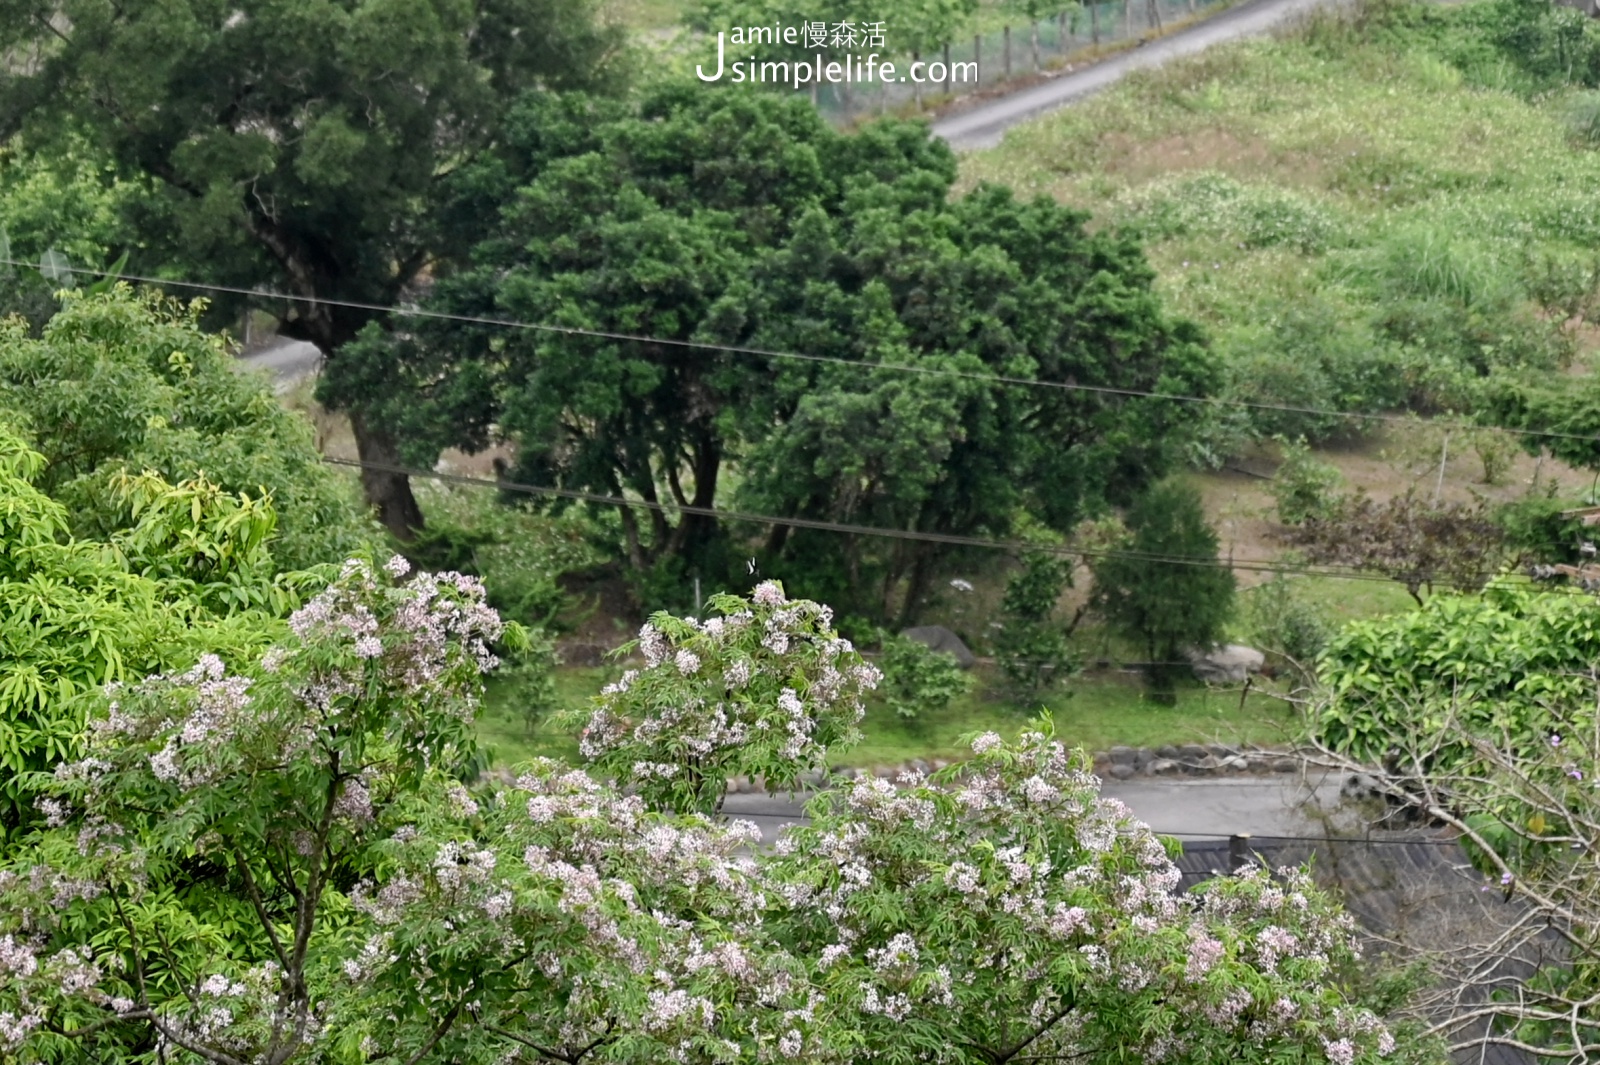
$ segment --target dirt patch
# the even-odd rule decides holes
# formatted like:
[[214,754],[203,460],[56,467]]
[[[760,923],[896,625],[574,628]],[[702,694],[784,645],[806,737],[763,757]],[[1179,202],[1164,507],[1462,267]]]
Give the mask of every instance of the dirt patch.
[[[1344,479],[1344,491],[1362,487],[1376,500],[1385,501],[1412,489],[1443,502],[1472,502],[1478,499],[1501,504],[1545,492],[1553,482],[1562,497],[1569,498],[1587,491],[1595,481],[1594,472],[1578,470],[1549,458],[1539,460],[1520,452],[1513,456],[1508,469],[1495,485],[1483,482],[1483,462],[1458,433],[1447,446],[1442,430],[1423,421],[1415,426],[1394,426],[1357,441],[1321,448],[1315,457],[1337,468]],[[1201,493],[1208,517],[1218,532],[1221,556],[1239,563],[1270,563],[1284,553],[1269,481],[1277,466],[1277,457],[1265,450],[1238,459],[1223,470],[1190,474]],[[1240,571],[1236,573],[1241,587],[1250,587],[1270,578],[1271,573]],[[1445,469],[1440,479],[1441,458]]]

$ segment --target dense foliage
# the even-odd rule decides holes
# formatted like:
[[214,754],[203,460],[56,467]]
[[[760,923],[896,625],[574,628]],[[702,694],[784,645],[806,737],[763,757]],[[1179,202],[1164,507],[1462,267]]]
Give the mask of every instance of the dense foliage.
[[961,666],[954,656],[906,636],[884,634],[878,661],[883,677],[880,689],[886,707],[902,719],[910,720],[945,709],[952,701],[970,692],[976,683],[976,678]]
[[34,818],[25,775],[78,755],[87,711],[84,698],[102,685],[193,662],[202,649],[243,655],[273,639],[277,619],[295,604],[310,574],[281,573],[265,548],[277,518],[265,499],[229,495],[203,479],[171,485],[152,475],[121,479],[109,488],[110,504],[127,509],[132,521],[107,542],[72,538],[67,509],[41,492],[35,484],[47,468],[43,459],[0,423],[0,769],[0,835],[10,836]]
[[1415,612],[1349,627],[1332,642],[1321,669],[1329,691],[1314,707],[1311,722],[1332,766],[1357,771],[1396,809],[1458,833],[1490,890],[1512,905],[1486,907],[1478,927],[1464,928],[1438,951],[1414,958],[1435,973],[1437,992],[1431,996],[1437,1029],[1458,1051],[1479,1054],[1497,1044],[1515,1047],[1536,1061],[1579,1062],[1600,1051],[1600,1028],[1592,1004],[1600,988],[1600,800],[1600,733],[1596,729],[1596,634],[1600,603],[1588,592],[1539,590],[1503,579],[1476,596],[1436,596]]
[[[999,377],[1193,393],[1210,388],[1213,369],[1192,328],[1168,319],[1150,289],[1151,273],[1133,243],[1086,231],[1084,215],[987,185],[953,198],[954,157],[916,125],[883,122],[849,136],[832,131],[805,101],[706,89],[657,93],[635,109],[545,96],[523,102],[499,155],[458,176],[461,213],[483,225],[473,269],[440,281],[434,307],[654,340],[441,324],[394,345],[373,336],[361,359],[334,365],[334,379],[386,396],[394,420],[432,433],[432,446],[484,447],[494,426],[518,444],[517,479],[663,504],[644,520],[623,514],[623,551],[633,568],[733,577],[733,552],[713,518],[691,513],[673,520],[672,507],[725,505],[729,465],[738,465],[737,504],[767,514],[965,535],[1005,535],[1024,511],[1057,531],[1134,494],[1177,456],[1186,420],[1167,402],[1009,383]],[[945,548],[920,541],[884,542],[780,526],[769,531],[762,566],[855,616],[902,619],[922,600]]]
[[[333,358],[376,314],[327,300],[391,306],[416,283],[423,268],[452,251],[436,195],[441,174],[468,161],[495,139],[505,105],[528,90],[604,85],[614,71],[618,34],[597,27],[591,6],[571,0],[495,0],[485,3],[299,0],[289,3],[250,0],[229,6],[202,2],[116,6],[67,0],[44,14],[32,0],[0,2],[0,54],[30,58],[0,66],[0,141],[20,132],[31,149],[46,153],[78,152],[85,141],[102,147],[122,174],[150,183],[153,195],[138,207],[139,272],[178,269],[217,284],[286,291],[296,302],[276,308],[290,334],[312,341]],[[402,536],[422,521],[403,476],[369,470],[364,485],[387,526]],[[363,458],[392,463],[399,447],[390,427],[369,417],[358,392],[332,396],[349,409]]]
[[1145,653],[1154,697],[1163,702],[1174,701],[1174,680],[1185,670],[1182,654],[1193,649],[1208,649],[1220,640],[1234,607],[1235,580],[1232,571],[1219,563],[1217,534],[1207,524],[1198,491],[1182,481],[1167,481],[1147,492],[1127,514],[1127,534],[1114,549],[1090,561],[1095,580],[1093,600],[1096,611]]
[[1594,711],[1583,699],[1593,683],[1593,664],[1600,655],[1600,603],[1591,595],[1563,589],[1545,590],[1506,578],[1491,583],[1481,595],[1435,595],[1417,610],[1348,625],[1330,642],[1320,669],[1332,697],[1316,723],[1323,741],[1335,749],[1370,759],[1383,759],[1393,732],[1413,721],[1434,728],[1448,717],[1460,732],[1435,753],[1443,769],[1469,754],[1474,738],[1503,739],[1530,753],[1540,750],[1552,730],[1588,728],[1581,720],[1557,721],[1557,707],[1576,707],[1579,715]]
[[[1098,798],[1095,779],[1043,727],[1009,744],[989,733],[972,741],[973,761],[936,779],[862,780],[814,801],[811,820],[772,851],[748,849],[755,827],[662,810],[592,774],[541,760],[514,781],[470,791],[450,777],[471,747],[470,725],[493,640],[514,642],[471,577],[415,574],[398,557],[381,569],[356,559],[293,615],[270,651],[228,663],[206,654],[191,668],[108,688],[95,707],[83,756],[28,779],[49,822],[0,868],[0,1052],[29,1064],[86,1052],[98,1061],[493,1062],[526,1050],[559,1061],[987,1062],[1085,1055],[1104,1061],[1371,1062],[1409,1058],[1380,1019],[1348,995],[1351,924],[1301,873],[1250,871],[1184,896],[1166,848],[1119,804]],[[646,694],[634,733],[653,727],[657,751],[682,773],[707,746],[698,708],[723,681],[710,668],[750,669],[735,692],[786,684],[810,697],[783,731],[811,740],[874,679],[826,627],[824,609],[763,583],[755,600],[718,599],[722,632],[661,617],[640,637],[663,653],[651,679],[607,696],[599,717],[615,716],[618,695]],[[811,648],[797,655],[769,646],[783,638]],[[689,724],[676,744],[673,717],[687,711]],[[771,715],[740,719],[755,732]]]
[[76,534],[103,539],[131,523],[126,504],[109,486],[115,476],[153,471],[173,482],[202,475],[228,492],[270,496],[278,519],[272,555],[285,570],[338,561],[373,536],[350,487],[323,462],[305,419],[284,409],[266,383],[239,373],[223,340],[199,328],[202,303],[183,304],[117,287],[100,295],[70,298],[34,338],[19,319],[0,321],[0,410],[22,427],[46,461],[37,484],[68,507]]

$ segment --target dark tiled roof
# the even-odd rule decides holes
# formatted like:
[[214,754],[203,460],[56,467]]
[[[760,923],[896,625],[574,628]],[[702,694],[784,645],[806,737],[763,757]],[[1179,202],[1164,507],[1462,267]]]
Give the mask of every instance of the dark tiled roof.
[[[1450,951],[1484,938],[1484,934],[1504,926],[1518,911],[1498,890],[1485,891],[1486,878],[1470,866],[1466,853],[1453,839],[1438,836],[1391,834],[1361,838],[1305,839],[1244,838],[1242,848],[1257,863],[1272,869],[1309,863],[1317,880],[1338,896],[1369,938],[1368,954],[1399,950]],[[1185,891],[1227,871],[1241,845],[1222,839],[1184,842],[1182,854],[1177,861]],[[1519,1050],[1497,1045],[1479,1045],[1455,1055],[1461,1065],[1532,1065],[1534,1058]],[[1533,966],[1510,957],[1500,962],[1504,978],[1525,978]]]

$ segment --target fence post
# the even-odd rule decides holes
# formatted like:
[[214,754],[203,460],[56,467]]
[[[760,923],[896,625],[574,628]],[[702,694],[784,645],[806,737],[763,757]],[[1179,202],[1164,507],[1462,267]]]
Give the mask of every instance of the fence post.
[[[919,80],[913,80],[913,91],[915,104],[918,111],[922,110],[923,99],[922,94],[922,82]],[[920,51],[914,50],[912,55],[914,64],[920,60]]]
[[944,84],[944,91],[946,96],[950,96],[952,92],[953,77],[951,67],[951,45],[947,42],[943,47],[943,57],[946,73]]
[[1230,836],[1229,843],[1229,867],[1228,871],[1230,875],[1251,862],[1249,848],[1250,833],[1237,833]]
[[1003,42],[1004,62],[1003,64],[1004,76],[1008,81],[1011,76],[1011,29],[1009,25],[1003,26]]
[[1124,12],[1124,24],[1123,35],[1125,40],[1132,37],[1132,18],[1133,0],[1123,0]]
[[1154,29],[1159,33],[1162,29],[1162,25],[1159,8],[1159,0],[1148,0],[1148,5],[1149,19]]
[[1098,12],[1099,0],[1095,0],[1090,5],[1090,13],[1092,44],[1097,47],[1100,42],[1099,28],[1098,23]]
[[1058,16],[1058,51],[1064,55],[1068,52],[1069,22],[1067,13],[1064,9]]
[[983,74],[981,62],[981,34],[975,34],[974,39],[974,68],[977,73],[977,87],[981,90],[983,82]]

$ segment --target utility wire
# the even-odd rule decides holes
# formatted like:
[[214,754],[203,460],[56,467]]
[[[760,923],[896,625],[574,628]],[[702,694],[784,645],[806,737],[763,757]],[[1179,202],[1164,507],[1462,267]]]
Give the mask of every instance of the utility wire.
[[[1119,550],[989,539],[970,536],[857,525],[824,520],[772,515],[635,499],[569,489],[520,483],[377,462],[326,457],[322,460],[331,465],[482,487],[493,487],[503,491],[566,499],[590,503],[710,517],[725,521],[787,526],[858,535],[1017,552],[1038,551],[1063,556],[1094,558],[1127,558],[1167,564],[1214,567],[1247,572],[1285,573],[1392,584],[1393,578],[1362,572],[1277,563],[1270,560],[1202,558]],[[1446,580],[1421,576],[1423,583],[1456,587]],[[1545,591],[1590,594],[1577,589],[1558,585]]]
[[[1414,427],[1415,421],[1407,415],[1351,412],[1217,397],[1197,396],[1027,378],[887,362],[872,363],[838,357],[691,340],[659,338],[644,335],[529,322],[497,317],[455,314],[412,307],[391,307],[357,301],[307,297],[240,287],[67,267],[65,272],[158,285],[247,296],[260,299],[339,307],[405,317],[450,321],[523,330],[815,363],[843,365],[855,370],[886,370],[931,376],[1131,398],[1144,398],[1186,403],[1343,418]],[[1494,427],[1510,435],[1554,439],[1597,441],[1597,435],[1544,430]],[[0,257],[0,265],[36,268],[36,264]]]
[[1038,551],[1065,556],[1130,558],[1156,562],[1268,572],[1293,571],[1389,583],[1390,578],[1353,571],[1338,572],[1280,565],[1269,560],[1226,560],[991,539],[962,535],[858,525],[825,520],[769,515],[749,512],[645,500],[436,471],[394,464],[326,457],[327,464],[461,484],[491,487],[510,492],[547,496],[598,504],[710,517],[725,521],[788,526],[856,535],[1013,551]]
[[[1413,426],[1410,417],[1386,414],[1369,414],[1235,400],[1222,397],[1202,397],[985,374],[896,363],[867,363],[843,358],[586,329],[481,316],[463,315],[342,300],[306,297],[239,287],[67,267],[69,273],[294,302],[329,305],[396,315],[544,332],[848,366],[854,369],[880,369],[1051,389],[1359,419]],[[596,503],[702,515],[722,519],[1004,550],[1040,550],[1063,555],[1137,558],[1174,564],[1223,566],[1248,572],[1289,572],[1387,583],[1391,578],[1365,573],[1280,565],[1267,560],[1212,560],[990,540],[972,537],[874,527],[657,503],[548,487],[501,482],[391,465],[329,458],[330,463],[412,476],[492,486],[509,491],[555,496]],[[1596,440],[1594,435],[1522,429],[1501,429],[1508,434],[1546,438]],[[33,268],[35,264],[0,256],[0,265]]]

